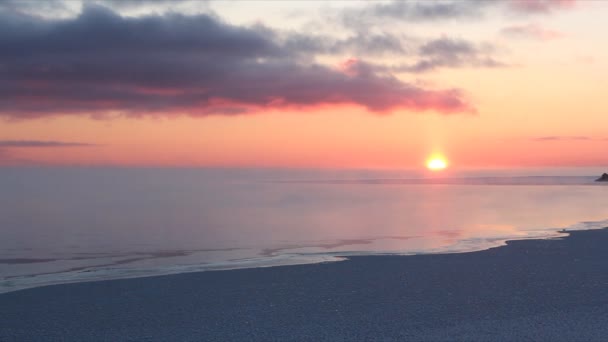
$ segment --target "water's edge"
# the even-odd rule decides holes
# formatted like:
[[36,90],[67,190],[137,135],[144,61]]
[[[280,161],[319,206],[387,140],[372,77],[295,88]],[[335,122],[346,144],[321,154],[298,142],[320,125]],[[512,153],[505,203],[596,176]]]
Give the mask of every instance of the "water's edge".
[[[153,277],[189,273],[272,267],[301,265],[343,261],[354,256],[401,256],[439,254],[455,254],[476,252],[504,246],[510,241],[555,239],[568,237],[570,231],[593,230],[608,228],[608,219],[599,221],[586,221],[564,228],[532,231],[526,236],[508,236],[489,239],[466,239],[445,248],[420,252],[399,253],[395,252],[353,251],[347,251],[316,253],[288,253],[266,257],[236,260],[207,264],[199,264],[175,266],[152,269],[104,269],[57,273],[48,276],[44,280],[35,275],[22,276],[0,281],[0,294],[25,290],[34,288],[75,283],[103,281],[125,279]],[[486,243],[479,244],[482,240]]]

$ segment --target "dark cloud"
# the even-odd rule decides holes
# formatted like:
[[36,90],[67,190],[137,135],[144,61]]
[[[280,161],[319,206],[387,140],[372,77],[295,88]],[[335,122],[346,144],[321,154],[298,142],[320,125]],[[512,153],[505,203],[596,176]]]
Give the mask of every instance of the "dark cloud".
[[61,18],[75,15],[80,7],[80,3],[73,1],[64,1],[58,0],[54,1],[44,0],[0,0],[0,14],[24,15],[35,16],[41,18]]
[[460,17],[471,17],[479,15],[479,9],[486,5],[482,2],[476,1],[464,1],[395,1],[388,3],[380,3],[373,5],[370,9],[371,13],[378,16],[389,17],[394,17],[399,19],[420,20],[425,20],[446,19]]
[[465,40],[442,37],[428,42],[419,47],[419,60],[412,64],[406,64],[393,67],[392,70],[404,72],[425,72],[440,68],[447,67],[455,68],[462,67],[484,67],[491,68],[508,66],[507,64],[496,59],[491,56],[491,52],[493,49],[492,45],[479,46]]
[[282,41],[282,44],[286,50],[303,54],[308,54],[312,55],[319,54],[333,55],[340,54],[350,54],[370,56],[374,55],[397,54],[401,54],[406,53],[402,38],[388,33],[366,33],[360,32],[341,39],[338,39],[327,36],[317,35],[309,35],[291,32],[288,34],[280,35],[276,35],[275,39]]
[[532,139],[532,140],[541,142],[544,141],[578,141],[593,140],[593,138],[586,136],[545,136],[541,137],[537,137]]
[[[430,90],[406,83],[361,61],[352,61],[342,68],[333,68],[315,63],[311,53],[318,50],[314,40],[296,40],[261,26],[247,27],[233,26],[207,14],[188,16],[177,14],[168,14],[160,16],[121,17],[109,9],[97,6],[86,6],[81,15],[75,18],[51,21],[28,16],[4,15],[0,19],[0,115],[16,119],[61,114],[92,114],[115,113],[133,115],[186,113],[190,115],[241,114],[253,110],[282,107],[298,107],[348,103],[361,105],[371,111],[382,112],[396,109],[417,110],[434,110],[447,113],[474,111],[458,90]],[[377,44],[384,46],[394,44],[389,39]]]
[[50,141],[36,140],[0,140],[0,166],[32,165],[37,165],[36,161],[20,156],[17,154],[15,149],[26,148],[41,148],[45,149],[62,148],[91,147],[99,145],[79,142]]
[[561,38],[564,36],[561,32],[555,30],[547,29],[535,24],[528,24],[526,25],[514,25],[503,28],[500,33],[508,37],[515,38],[532,39],[545,41],[550,40]]
[[19,13],[32,15],[40,17],[51,18],[63,17],[76,14],[81,7],[86,5],[95,4],[110,8],[117,11],[141,11],[142,9],[146,12],[162,12],[173,11],[186,8],[189,9],[195,8],[208,10],[210,1],[206,0],[0,0],[0,11],[9,11],[15,13]]
[[399,22],[415,23],[420,22],[432,22],[450,20],[469,20],[482,17],[484,13],[484,8],[492,5],[492,1],[472,1],[467,0],[455,1],[404,1],[397,0],[383,3],[370,1],[365,6],[358,8],[350,8],[342,9],[329,15],[324,13],[327,21],[336,22],[345,27],[353,30],[357,32],[368,31],[372,28],[381,27]]
[[48,141],[30,140],[0,140],[0,148],[12,148],[35,147],[78,147],[97,146],[92,144],[77,142]]
[[372,3],[362,8],[354,8],[342,10],[339,15],[339,19],[345,26],[359,30],[370,25],[381,25],[389,21],[422,22],[452,20],[467,20],[483,18],[490,11],[495,11],[501,13],[524,15],[543,14],[574,8],[575,0],[485,0],[409,1],[395,0],[387,3]]
[[170,8],[176,5],[187,4],[194,4],[198,5],[207,6],[212,0],[89,0],[89,2],[93,2],[100,5],[109,7],[115,9],[135,9],[140,8],[143,6],[161,7]]
[[389,53],[390,54],[402,54],[410,52],[403,46],[403,39],[399,37],[386,33],[378,34],[362,33],[361,32],[344,39],[335,41],[331,46],[330,51],[337,53],[343,52],[352,53],[359,55],[381,55]]
[[387,19],[409,21],[430,21],[462,18],[467,19],[478,17],[482,15],[482,9],[491,3],[491,1],[471,1],[463,0],[461,1],[394,1],[386,3],[374,3],[363,8],[356,8],[343,10],[340,15],[343,23],[347,26],[359,29],[365,25],[371,23],[379,23],[378,20],[385,20]]
[[79,142],[52,141],[32,140],[0,140],[0,166],[8,166],[19,165],[36,164],[33,160],[23,158],[17,155],[13,149],[26,148],[59,148],[86,147],[97,146],[99,145]]

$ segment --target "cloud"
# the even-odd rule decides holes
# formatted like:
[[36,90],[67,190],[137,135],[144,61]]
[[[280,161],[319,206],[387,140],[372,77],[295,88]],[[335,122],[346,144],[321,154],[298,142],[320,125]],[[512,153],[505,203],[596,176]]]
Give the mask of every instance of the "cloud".
[[342,21],[346,26],[358,28],[365,27],[364,25],[382,19],[387,19],[409,21],[431,21],[462,18],[467,19],[478,17],[482,15],[482,8],[492,2],[486,1],[470,1],[464,0],[462,1],[394,1],[386,3],[376,3],[360,8],[355,8],[343,10],[340,15]]
[[549,13],[558,10],[563,10],[572,8],[575,6],[576,0],[511,0],[508,2],[511,9],[516,12],[530,14],[545,13]]
[[515,25],[506,27],[501,30],[500,33],[508,37],[515,38],[533,39],[540,40],[544,41],[557,39],[561,38],[565,35],[558,31],[544,28],[536,24],[529,24],[525,25]]
[[41,0],[37,1],[17,0],[2,0],[0,3],[0,13],[7,13],[36,16],[41,17],[62,17],[73,14],[71,6],[74,5],[74,2],[60,1],[49,1]]
[[579,141],[594,140],[593,138],[586,136],[544,136],[542,137],[538,137],[532,138],[533,141],[537,141],[541,142],[548,141]]
[[[424,22],[432,22],[450,20],[469,20],[483,17],[486,6],[491,8],[493,1],[474,1],[470,0],[452,1],[404,1],[396,0],[389,2],[368,2],[366,6],[341,9],[337,12],[329,14],[330,21],[335,21],[346,27],[354,30],[358,32],[363,31],[367,31],[371,28],[385,25],[397,22],[417,23]],[[327,17],[328,13],[322,13]]]
[[401,55],[407,52],[403,45],[403,38],[387,33],[377,33],[359,32],[344,38],[338,39],[332,37],[319,35],[310,35],[290,32],[282,35],[275,34],[275,39],[282,41],[282,45],[286,50],[303,54],[322,55],[352,54],[369,56],[390,54]]
[[98,146],[94,144],[76,142],[49,141],[30,140],[0,140],[0,148],[11,148],[44,147],[77,147]]
[[370,8],[371,13],[378,16],[387,17],[393,17],[401,19],[418,20],[430,20],[451,18],[460,17],[472,17],[479,14],[479,9],[485,5],[478,1],[429,1],[413,2],[395,1],[388,3],[382,3],[376,4]]
[[132,16],[136,16],[155,13],[165,13],[169,12],[180,13],[207,13],[211,12],[209,4],[211,0],[0,0],[0,11],[16,13],[50,19],[53,18],[66,18],[75,16],[80,12],[83,6],[92,5],[98,5],[110,8],[115,12]]
[[87,143],[77,142],[52,141],[34,140],[0,140],[0,166],[32,165],[38,164],[35,160],[21,157],[17,154],[15,149],[28,148],[42,148],[44,149],[61,148],[88,147],[99,146],[99,145]]
[[314,62],[315,44],[309,46],[260,25],[251,27],[233,26],[207,14],[189,16],[176,14],[123,17],[106,8],[98,6],[86,6],[78,17],[60,20],[48,20],[22,15],[0,15],[0,97],[0,116],[22,119],[62,114],[82,114],[169,115],[180,113],[198,116],[217,114],[232,115],[277,108],[297,108],[330,104],[356,104],[375,112],[386,112],[399,109],[418,111],[431,110],[446,113],[475,111],[458,89],[426,89],[402,81],[358,59],[347,71]]
[[[577,0],[502,0],[490,1],[468,0],[415,0],[409,1],[396,0],[387,2],[371,2],[365,6],[361,7],[342,8],[331,14],[346,26],[360,29],[367,28],[366,24],[375,23],[380,23],[384,20],[400,20],[408,22],[418,22],[461,19],[465,20],[481,18],[490,10],[497,9],[502,13],[527,15],[536,14],[546,14],[575,7]],[[179,13],[185,14],[204,13],[211,13],[214,1],[208,0],[0,0],[0,11],[7,11],[47,18],[66,18],[79,12],[81,7],[89,5],[98,5],[110,8],[117,13],[138,16],[154,14]]]
[[438,68],[445,67],[457,68],[458,67],[486,67],[490,68],[501,67],[507,67],[506,63],[497,60],[490,55],[490,51],[494,49],[491,45],[481,46],[477,46],[463,39],[454,39],[443,37],[438,39],[432,40],[419,47],[419,60],[412,64],[405,64],[393,67],[392,70],[406,72],[412,72],[416,73],[430,71]]
[[96,0],[90,1],[113,9],[118,9],[122,8],[127,9],[135,9],[143,7],[148,7],[171,8],[177,6],[175,5],[190,4],[201,5],[207,7],[210,1],[211,0]]
[[391,53],[396,54],[403,54],[407,52],[403,45],[402,40],[400,37],[385,33],[378,34],[362,33],[360,32],[352,36],[341,40],[335,41],[332,45],[332,49],[334,53],[339,52],[345,52],[354,53],[358,55],[374,55]]
[[576,0],[507,0],[485,1],[471,0],[407,1],[396,0],[385,3],[374,3],[361,8],[352,8],[340,11],[338,17],[344,26],[358,30],[373,25],[382,25],[388,21],[419,22],[429,22],[451,20],[467,20],[483,18],[490,10],[500,13],[523,15],[547,14],[562,10],[572,9],[575,5]]

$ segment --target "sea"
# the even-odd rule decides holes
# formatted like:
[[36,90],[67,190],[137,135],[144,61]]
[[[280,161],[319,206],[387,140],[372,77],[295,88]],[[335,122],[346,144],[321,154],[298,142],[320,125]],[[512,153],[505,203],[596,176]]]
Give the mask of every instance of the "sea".
[[450,253],[475,251],[501,246],[509,239],[562,238],[569,230],[596,229],[608,226],[608,184],[593,181],[605,170],[601,168],[572,168],[450,171],[432,173],[418,170],[343,170],[195,168],[0,167],[0,293],[54,284],[163,275],[179,273],[340,261],[354,255]]

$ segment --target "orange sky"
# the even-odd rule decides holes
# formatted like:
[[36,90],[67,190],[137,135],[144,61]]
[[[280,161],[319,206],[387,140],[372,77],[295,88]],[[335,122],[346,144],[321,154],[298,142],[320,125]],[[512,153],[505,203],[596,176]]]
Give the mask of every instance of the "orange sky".
[[[441,113],[434,109],[420,111],[410,108],[392,108],[378,112],[356,103],[321,103],[308,106],[264,106],[242,115],[218,115],[190,116],[177,109],[157,112],[151,115],[138,113],[108,115],[84,110],[65,112],[59,111],[36,118],[6,115],[0,119],[0,164],[206,166],[371,168],[422,168],[431,153],[441,153],[448,158],[452,167],[468,168],[546,166],[608,166],[608,113],[603,82],[608,74],[604,33],[608,31],[608,5],[602,2],[592,3],[585,2],[540,13],[509,15],[503,13],[506,9],[491,9],[482,17],[464,22],[460,19],[445,19],[443,27],[441,21],[413,23],[410,32],[420,37],[452,37],[474,41],[479,46],[491,41],[490,55],[504,64],[498,67],[482,67],[475,65],[445,66],[422,73],[395,70],[390,75],[404,82],[423,85],[428,89],[459,89],[477,112]],[[276,14],[289,11],[276,3],[266,2],[257,7],[256,22],[274,28],[297,26],[302,32],[315,33],[306,19],[317,19],[321,6],[301,5],[300,24],[294,24]],[[213,10],[226,21],[235,25],[250,25],[245,16],[250,5],[243,3],[241,8],[219,3]],[[351,51],[316,57],[318,62],[337,69],[340,61],[361,57]],[[411,60],[390,53],[363,58],[376,64],[395,65]],[[534,36],[534,29],[521,37],[505,34],[507,27],[541,27],[545,35]],[[82,143],[88,146],[17,146],[19,141]],[[391,33],[408,26],[406,22],[395,22],[382,28]],[[350,4],[343,6],[359,8],[367,4]],[[344,28],[336,28],[336,36],[346,32]],[[267,18],[260,8],[268,10]]]

